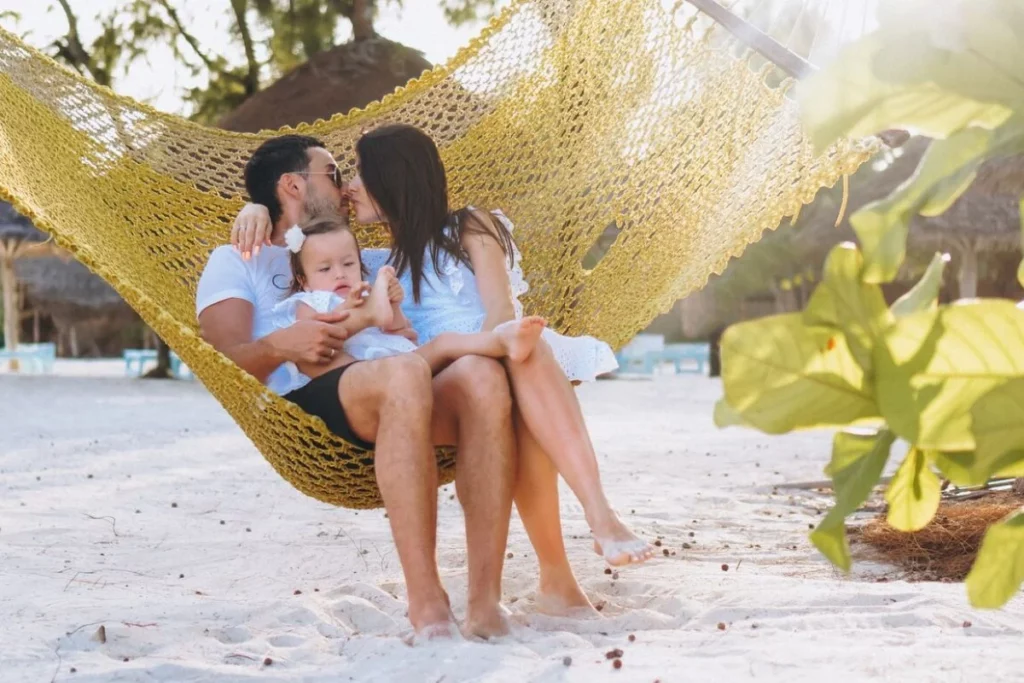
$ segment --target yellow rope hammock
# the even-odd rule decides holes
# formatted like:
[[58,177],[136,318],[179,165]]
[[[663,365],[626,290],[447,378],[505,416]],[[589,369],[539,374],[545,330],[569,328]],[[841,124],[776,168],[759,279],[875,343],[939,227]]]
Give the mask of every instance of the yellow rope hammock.
[[[618,347],[681,297],[701,286],[749,243],[870,157],[874,145],[850,140],[816,157],[801,131],[794,102],[785,97],[785,88],[765,85],[767,70],[752,71],[746,58],[699,14],[665,10],[660,0],[522,0],[514,3],[452,60],[368,108],[299,128],[326,141],[340,163],[352,169],[354,142],[363,129],[385,122],[406,122],[423,128],[438,142],[448,169],[454,204],[501,207],[513,219],[531,289],[525,300],[527,310],[547,316],[562,333],[595,335]],[[202,127],[117,95],[68,71],[0,30],[0,195],[108,282],[184,360],[280,474],[302,492],[326,502],[359,509],[380,505],[371,455],[333,437],[321,422],[271,393],[200,339],[194,313],[194,289],[210,250],[226,241],[232,219],[243,202],[242,166],[253,149],[272,132],[251,136]],[[583,260],[612,223],[622,232],[595,268],[584,269]],[[453,453],[438,451],[443,482],[453,479]],[[380,229],[361,235],[365,245],[385,243]]]

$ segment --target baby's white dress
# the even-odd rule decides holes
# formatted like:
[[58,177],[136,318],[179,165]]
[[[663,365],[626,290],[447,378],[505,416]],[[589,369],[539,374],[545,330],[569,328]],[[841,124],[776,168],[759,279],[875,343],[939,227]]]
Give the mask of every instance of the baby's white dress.
[[[424,258],[424,276],[420,292],[421,300],[418,304],[413,300],[411,275],[408,269],[398,278],[406,294],[401,308],[418,335],[420,344],[424,344],[444,332],[474,333],[481,331],[486,318],[486,312],[480,295],[476,277],[469,267],[446,254],[441,255],[438,272],[434,271],[428,248]],[[575,381],[592,381],[599,375],[616,370],[619,366],[609,345],[591,336],[572,337],[560,334],[550,329],[545,329],[542,335],[569,379]],[[512,266],[506,261],[511,286],[516,319],[523,318],[523,308],[518,298],[528,290],[521,266],[521,254],[514,246]],[[390,249],[367,249],[362,251],[363,262],[371,273],[371,280],[390,257]],[[492,211],[493,215],[511,232],[514,226],[501,211]]]
[[[400,335],[388,334],[374,326],[363,330],[348,338],[344,344],[344,351],[357,360],[372,360],[414,351],[417,345]],[[288,327],[295,323],[297,306],[300,302],[308,305],[318,313],[327,313],[332,311],[344,302],[343,298],[333,292],[327,291],[297,292],[273,307],[274,324],[280,329]]]

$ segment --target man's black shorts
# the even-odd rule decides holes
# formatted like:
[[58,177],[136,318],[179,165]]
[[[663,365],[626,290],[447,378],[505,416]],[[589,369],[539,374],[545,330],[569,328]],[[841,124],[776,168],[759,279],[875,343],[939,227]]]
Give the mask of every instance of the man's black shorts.
[[356,363],[350,364],[333,369],[314,379],[301,388],[284,395],[284,398],[299,406],[302,410],[323,420],[330,431],[345,441],[365,450],[374,450],[375,445],[359,438],[354,432],[349,424],[339,397],[339,383],[344,372]]

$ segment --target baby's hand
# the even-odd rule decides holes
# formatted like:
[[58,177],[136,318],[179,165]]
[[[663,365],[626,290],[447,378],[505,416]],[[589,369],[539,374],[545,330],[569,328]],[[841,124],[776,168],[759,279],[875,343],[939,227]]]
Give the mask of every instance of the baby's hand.
[[346,310],[356,308],[362,306],[365,302],[365,296],[370,290],[370,286],[367,282],[362,282],[351,290],[346,297],[344,301],[339,307],[339,309]]

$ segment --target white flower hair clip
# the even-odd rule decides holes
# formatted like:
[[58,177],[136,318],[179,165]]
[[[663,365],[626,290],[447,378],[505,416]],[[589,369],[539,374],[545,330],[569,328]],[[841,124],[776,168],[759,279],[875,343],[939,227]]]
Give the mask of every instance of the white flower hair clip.
[[287,248],[294,253],[298,253],[301,249],[306,237],[301,228],[297,225],[294,225],[286,231],[284,238]]

